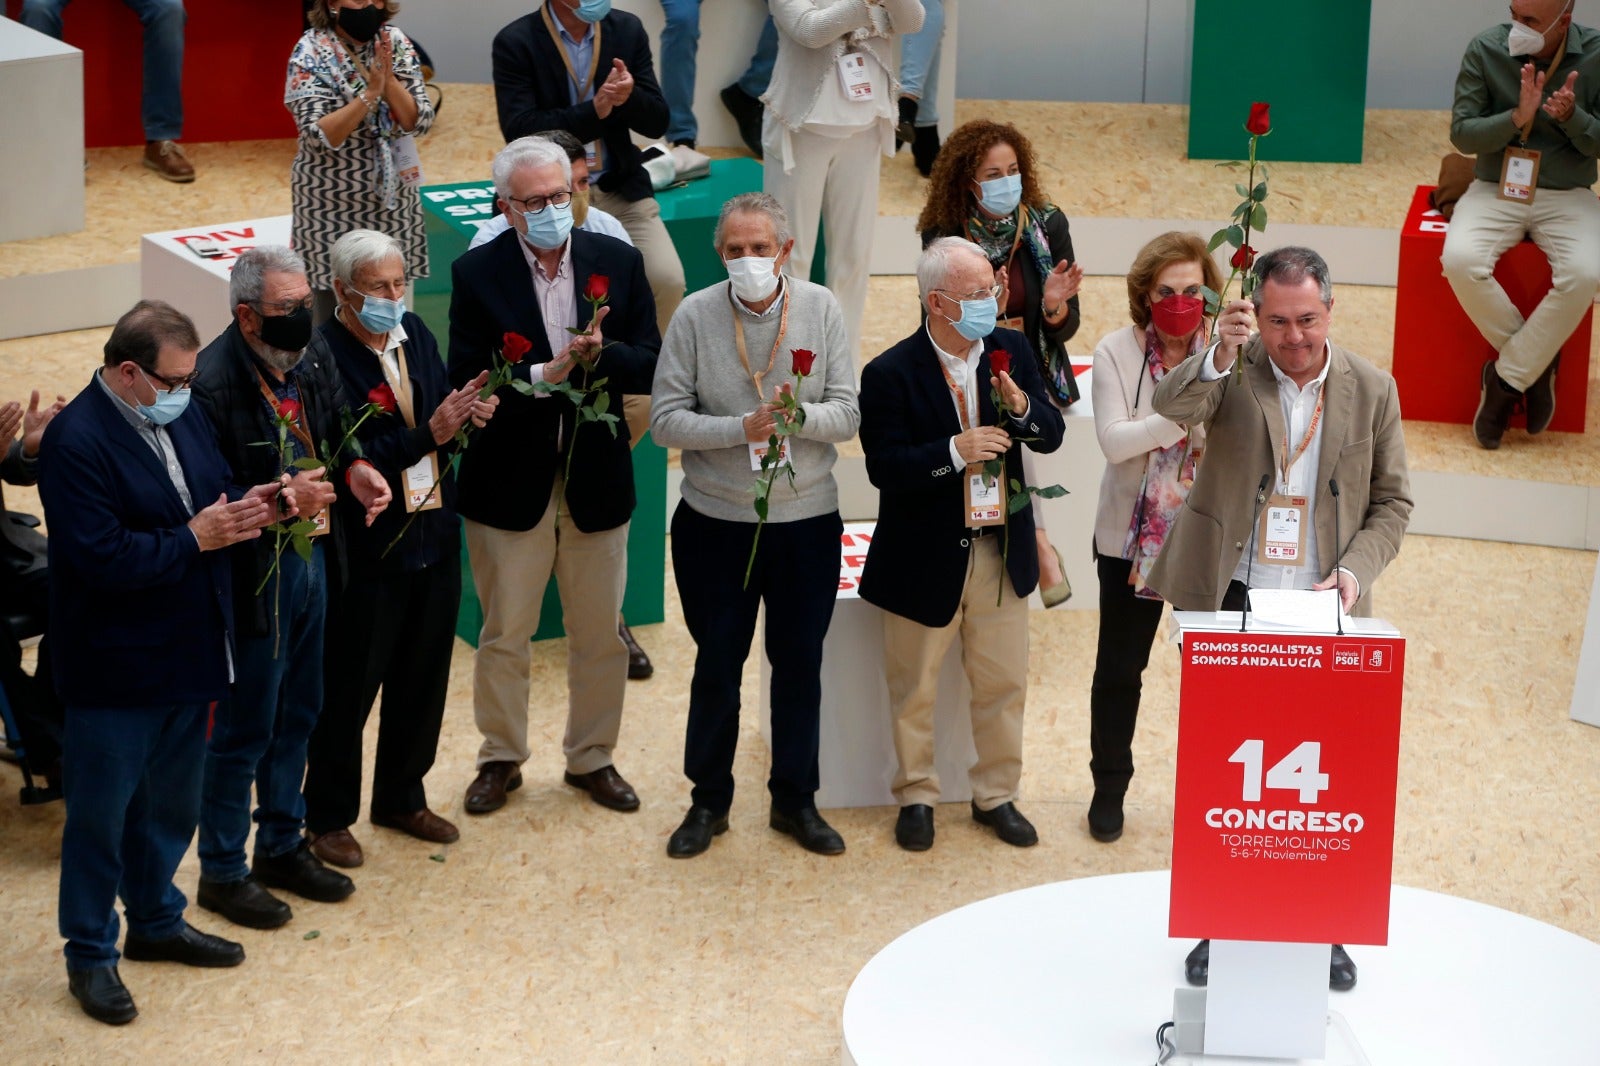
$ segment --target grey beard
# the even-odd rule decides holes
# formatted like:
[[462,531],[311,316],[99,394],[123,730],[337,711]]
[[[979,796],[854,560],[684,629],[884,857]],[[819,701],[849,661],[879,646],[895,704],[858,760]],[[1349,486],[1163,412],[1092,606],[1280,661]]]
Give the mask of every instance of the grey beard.
[[269,346],[258,338],[253,340],[247,338],[247,342],[254,353],[271,368],[281,373],[287,373],[297,365],[303,357],[304,351],[286,351]]

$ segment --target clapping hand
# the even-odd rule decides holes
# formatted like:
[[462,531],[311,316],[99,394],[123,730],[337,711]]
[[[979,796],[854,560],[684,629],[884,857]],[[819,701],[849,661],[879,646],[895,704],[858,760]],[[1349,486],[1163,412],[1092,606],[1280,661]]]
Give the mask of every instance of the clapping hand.
[[605,120],[613,109],[626,103],[630,96],[634,85],[634,79],[622,59],[618,58],[613,60],[613,66],[605,81],[593,97],[597,117]]
[[15,438],[23,422],[23,414],[21,404],[16,401],[10,401],[0,407],[0,442],[9,442]]
[[1045,278],[1043,293],[1043,306],[1048,310],[1060,309],[1079,292],[1084,274],[1081,264],[1064,260],[1057,264]]
[[488,371],[484,371],[461,388],[446,395],[429,420],[429,428],[437,445],[445,445],[470,418],[475,426],[481,428],[492,416],[499,402],[498,396],[492,396],[487,400],[479,400],[478,395],[488,382]]
[[1520,129],[1532,121],[1542,102],[1546,73],[1537,71],[1533,63],[1524,63],[1520,73],[1519,103],[1512,113],[1513,124]]
[[1565,122],[1571,119],[1576,108],[1575,85],[1579,75],[1575,69],[1569,74],[1565,83],[1544,102],[1543,109],[1556,122]]
[[22,434],[23,454],[30,459],[37,456],[44,431],[52,419],[63,409],[67,402],[67,398],[58,394],[54,402],[43,410],[39,409],[40,395],[39,390],[32,390],[28,408],[22,415]]

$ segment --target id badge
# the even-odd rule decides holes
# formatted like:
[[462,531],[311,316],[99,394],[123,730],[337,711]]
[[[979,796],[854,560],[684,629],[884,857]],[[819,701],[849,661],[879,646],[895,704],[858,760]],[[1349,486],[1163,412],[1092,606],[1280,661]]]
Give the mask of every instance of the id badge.
[[315,537],[327,534],[331,528],[330,518],[328,508],[324,508],[311,517],[315,527],[309,532],[308,536]]
[[1005,517],[999,479],[987,477],[979,468],[968,468],[966,475],[966,505],[968,514],[967,525],[971,527],[997,526],[1004,523]]
[[872,102],[876,96],[865,54],[848,51],[837,60],[837,67],[843,94],[847,100],[863,102]]
[[[752,472],[761,472],[763,459],[769,451],[768,442],[747,442]],[[779,437],[779,452],[776,465],[782,467],[791,465],[788,441],[787,437]]]
[[1259,561],[1265,564],[1286,565],[1299,565],[1303,560],[1305,552],[1305,528],[1307,516],[1308,498],[1303,496],[1287,496],[1274,493],[1263,507],[1257,537]]
[[1533,202],[1536,191],[1540,159],[1540,151],[1512,146],[1505,149],[1498,199],[1525,204]]
[[438,509],[442,506],[436,453],[430,453],[417,463],[403,471],[402,477],[406,498],[406,513]]
[[587,164],[590,171],[594,172],[600,170],[601,154],[601,142],[595,141],[585,144],[584,148]]
[[406,135],[393,141],[390,148],[397,176],[402,184],[408,187],[419,187],[424,180],[419,153],[414,136]]

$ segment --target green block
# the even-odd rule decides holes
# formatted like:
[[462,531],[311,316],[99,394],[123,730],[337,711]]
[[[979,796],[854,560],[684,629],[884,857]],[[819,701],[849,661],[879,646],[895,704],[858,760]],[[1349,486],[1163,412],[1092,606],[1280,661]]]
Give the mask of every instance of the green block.
[[1371,9],[1370,0],[1341,0],[1337,3],[1264,5],[1243,0],[1195,0],[1188,153],[1194,159],[1245,159],[1249,136],[1243,127],[1253,101],[1270,102],[1273,133],[1259,140],[1257,158],[1272,161],[1358,163],[1362,160]]

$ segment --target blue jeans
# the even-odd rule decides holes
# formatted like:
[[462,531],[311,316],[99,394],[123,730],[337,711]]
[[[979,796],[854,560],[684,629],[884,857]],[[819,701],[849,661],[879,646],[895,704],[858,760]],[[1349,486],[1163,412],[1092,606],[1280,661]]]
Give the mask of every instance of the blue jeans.
[[940,57],[942,50],[942,38],[945,25],[943,0],[923,0],[925,15],[924,25],[918,32],[902,37],[900,73],[901,95],[915,97],[919,102],[915,126],[938,125],[937,102]]
[[[701,0],[660,0],[666,20],[661,35],[661,51],[658,74],[663,94],[669,106],[669,124],[665,139],[670,143],[697,140],[698,126],[693,110],[697,63]],[[759,97],[767,90],[777,53],[777,31],[770,16],[765,19],[756,50],[747,69],[737,82],[740,88],[753,97]]]
[[[183,116],[181,83],[186,15],[182,0],[123,0],[135,12],[143,27],[143,95],[142,120],[147,140],[175,140],[181,136]],[[62,11],[70,0],[23,0],[19,21],[30,28],[58,39],[62,37]]]
[[245,850],[251,822],[251,783],[256,784],[256,856],[275,857],[294,851],[300,844],[305,810],[301,788],[306,768],[308,740],[320,713],[323,697],[323,643],[326,591],[323,549],[318,543],[308,565],[291,550],[283,552],[279,603],[281,642],[275,651],[270,619],[277,576],[270,579],[261,594],[268,607],[269,631],[265,636],[240,637],[235,654],[235,680],[228,697],[217,706],[205,764],[199,838],[200,871],[205,879],[224,883],[241,880],[249,874]]
[[119,922],[114,903],[121,894],[130,932],[156,940],[182,932],[187,899],[171,880],[193,837],[199,812],[201,770],[204,757],[205,703],[141,708],[67,707],[62,737],[66,816],[62,839],[58,921],[69,971],[116,965]]

